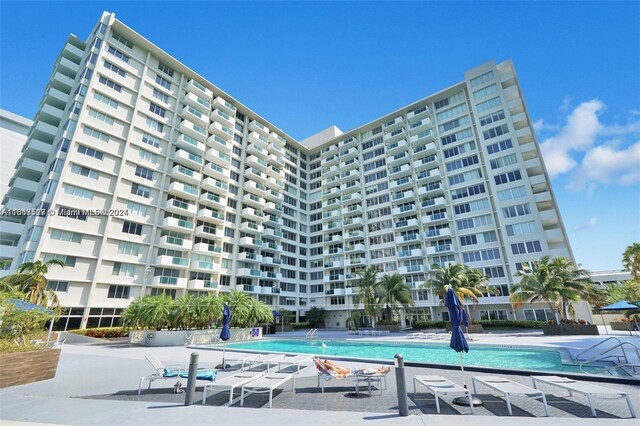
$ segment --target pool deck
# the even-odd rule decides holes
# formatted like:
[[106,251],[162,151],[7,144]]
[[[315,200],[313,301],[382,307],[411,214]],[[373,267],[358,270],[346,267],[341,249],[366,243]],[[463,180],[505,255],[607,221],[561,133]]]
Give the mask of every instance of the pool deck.
[[[50,380],[0,390],[0,422],[3,426],[15,424],[100,425],[158,425],[162,424],[283,425],[292,423],[302,425],[453,425],[473,422],[475,426],[510,425],[516,421],[522,425],[638,425],[638,420],[629,418],[629,411],[623,399],[594,399],[598,418],[593,418],[583,396],[553,391],[547,394],[550,418],[544,417],[543,405],[538,401],[513,398],[513,418],[509,417],[504,400],[485,388],[477,389],[484,405],[471,414],[469,407],[454,405],[450,396],[441,399],[442,414],[437,414],[433,395],[419,388],[417,394],[413,394],[412,377],[417,374],[440,375],[459,384],[463,384],[463,374],[458,370],[410,367],[405,368],[408,397],[409,416],[399,418],[397,408],[396,373],[393,367],[387,378],[387,389],[365,397],[354,397],[354,379],[332,380],[325,383],[324,395],[316,386],[317,376],[315,368],[307,366],[300,371],[294,392],[286,385],[274,394],[272,410],[268,408],[268,395],[252,395],[245,399],[245,407],[240,407],[238,391],[231,407],[227,407],[228,393],[213,394],[202,406],[202,386],[197,387],[193,407],[184,407],[184,394],[171,393],[174,380],[155,381],[151,390],[137,395],[139,377],[152,373],[152,369],[143,356],[151,352],[165,362],[187,362],[194,349],[182,347],[145,348],[116,342],[103,344],[64,344],[56,378]],[[539,333],[511,331],[471,336],[477,344],[559,347],[581,350],[608,336],[543,336]],[[199,349],[200,367],[220,364],[222,352]],[[631,393],[636,412],[640,415],[640,386],[617,384],[603,385]],[[373,339],[349,335],[345,332],[320,330],[319,340],[340,338]],[[531,378],[521,375],[499,374],[514,381],[531,386]],[[418,341],[393,335],[386,337],[374,337],[378,341]],[[640,345],[640,338],[616,333],[616,337]],[[274,337],[304,337],[304,332],[278,333]],[[368,367],[363,362],[344,362],[345,366]],[[465,372],[464,379],[470,386],[474,372]],[[234,372],[220,371],[219,379]],[[235,354],[227,349],[226,355],[229,360]]]

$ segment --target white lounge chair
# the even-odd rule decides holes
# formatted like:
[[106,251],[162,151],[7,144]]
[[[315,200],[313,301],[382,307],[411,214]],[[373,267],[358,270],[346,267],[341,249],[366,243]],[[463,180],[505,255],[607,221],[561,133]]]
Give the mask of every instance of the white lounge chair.
[[[156,371],[152,374],[141,377],[138,390],[138,395],[140,395],[145,381],[148,381],[148,389],[150,389],[152,381],[163,379],[188,378],[188,366],[186,363],[182,364],[165,364],[158,359],[154,354],[148,354],[144,356]],[[198,369],[197,375],[196,379],[201,380],[214,381],[217,374],[215,370]]]
[[537,389],[536,384],[538,382],[568,390],[571,397],[573,392],[581,394],[587,398],[593,417],[597,417],[596,411],[593,404],[592,397],[595,395],[607,395],[625,398],[629,408],[632,417],[637,418],[636,414],[630,400],[629,395],[625,392],[609,388],[594,384],[578,381],[564,377],[554,376],[531,376],[533,387]]
[[230,393],[229,398],[229,405],[232,405],[234,390],[237,388],[267,374],[267,370],[262,372],[241,372],[225,377],[204,386],[202,404],[204,405],[206,401],[208,391],[212,392],[219,388],[222,390],[229,390]]
[[282,365],[293,365],[297,366],[297,373],[299,373],[301,364],[306,363],[312,359],[312,356],[308,355],[299,355],[291,357],[285,357],[281,360],[278,361],[278,370],[282,370]]
[[243,385],[241,389],[241,406],[243,406],[245,393],[249,394],[258,393],[269,393],[269,408],[272,408],[273,391],[278,387],[287,382],[293,379],[292,390],[295,390],[295,373],[267,373],[267,374]]
[[511,398],[514,395],[526,397],[534,399],[541,399],[543,403],[546,417],[548,414],[548,410],[546,398],[543,392],[533,388],[517,383],[505,378],[497,376],[475,376],[473,379],[473,393],[477,395],[476,383],[479,382],[492,389],[503,394],[507,404],[509,415],[512,415]]
[[446,395],[451,394],[462,394],[469,398],[469,403],[472,413],[474,413],[471,391],[440,376],[432,375],[416,375],[413,379],[413,391],[416,395],[416,384],[419,383],[426,387],[430,392],[434,394],[435,398],[437,413],[440,414],[439,396],[442,394]]

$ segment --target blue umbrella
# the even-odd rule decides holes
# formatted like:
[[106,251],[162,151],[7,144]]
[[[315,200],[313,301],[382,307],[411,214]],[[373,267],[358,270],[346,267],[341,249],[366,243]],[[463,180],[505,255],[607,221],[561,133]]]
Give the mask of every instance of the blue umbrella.
[[[625,300],[624,300],[599,308],[601,316],[602,321],[606,332],[608,334],[607,328],[604,319],[603,314],[602,316],[603,311],[620,311],[637,309],[640,307]],[[636,320],[636,329],[640,329],[637,322]],[[628,334],[632,335],[631,329]]]
[[[463,374],[463,384],[466,389],[467,387],[464,375],[464,367],[463,363],[462,352],[469,352],[469,347],[467,341],[461,328],[461,325],[468,326],[468,317],[462,306],[461,302],[452,287],[449,287],[446,294],[444,304],[448,309],[450,321],[452,328],[451,334],[450,347],[459,353],[461,370]],[[469,399],[465,397],[455,398],[454,403],[461,405],[469,405]],[[475,405],[482,405],[482,401],[473,396],[471,404]]]
[[[222,322],[222,329],[220,335],[220,339],[224,342],[230,339],[231,335],[230,334],[230,318],[231,314],[229,305],[225,304],[223,309]],[[225,363],[225,358],[226,342],[223,347],[223,358],[222,363],[217,368],[225,369],[230,367]]]

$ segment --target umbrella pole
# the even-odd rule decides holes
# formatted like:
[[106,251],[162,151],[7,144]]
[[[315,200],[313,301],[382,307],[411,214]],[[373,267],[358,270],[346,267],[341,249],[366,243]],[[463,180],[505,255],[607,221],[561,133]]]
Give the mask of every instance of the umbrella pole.
[[[476,396],[472,394],[470,402],[469,397],[465,396],[457,397],[452,401],[457,405],[471,406],[481,406],[484,404],[482,400]],[[465,389],[469,389],[467,387],[464,371],[464,367],[462,355],[462,352],[459,352],[461,372],[462,372],[463,386]]]
[[467,388],[465,376],[464,371],[464,367],[463,363],[462,352],[459,352],[460,363],[462,375],[463,383],[463,385],[465,389]]
[[606,334],[609,334],[607,329],[606,324],[604,320],[603,314],[601,312],[601,317],[603,324]]

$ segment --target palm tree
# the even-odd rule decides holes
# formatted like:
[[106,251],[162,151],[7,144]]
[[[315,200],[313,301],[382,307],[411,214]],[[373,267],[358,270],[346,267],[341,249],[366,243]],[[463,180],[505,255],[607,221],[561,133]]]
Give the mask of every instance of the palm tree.
[[397,311],[398,305],[402,305],[405,308],[415,304],[411,296],[411,292],[402,275],[396,273],[392,275],[386,274],[382,277],[376,288],[380,305],[385,305],[385,315],[386,319],[391,320],[393,319],[393,311]]
[[510,301],[516,308],[523,303],[542,302],[547,303],[549,307],[556,317],[556,322],[559,322],[560,315],[557,308],[561,298],[560,294],[561,288],[557,280],[555,279],[550,257],[544,256],[538,261],[531,261],[529,268],[515,275],[521,277],[520,283],[513,284],[511,288]]
[[633,281],[640,281],[640,243],[633,243],[627,247],[623,253],[623,257],[622,262],[625,270],[630,271]]
[[251,315],[252,298],[246,293],[237,290],[233,290],[225,295],[225,300],[229,305],[231,311],[230,326],[235,327],[243,327],[249,323]]
[[223,307],[224,303],[222,297],[212,295],[201,297],[197,297],[196,300],[197,305],[196,309],[197,323],[197,328],[207,328],[222,318]]
[[561,288],[560,294],[561,308],[561,312],[564,318],[568,318],[568,314],[575,315],[571,302],[581,299],[596,305],[601,305],[603,300],[603,293],[594,286],[590,278],[590,273],[585,269],[579,268],[568,259],[564,257],[560,257],[552,260],[551,265],[555,276]]
[[[255,299],[251,298],[249,309],[249,315],[248,320],[245,326],[252,327],[257,324],[264,323],[269,323],[273,321],[273,313],[270,307],[264,303]],[[283,319],[284,322],[284,316]]]
[[376,289],[377,283],[376,276],[377,272],[375,268],[371,266],[369,266],[358,273],[359,279],[356,284],[358,288],[358,296],[364,307],[364,314],[368,319],[373,327],[375,318],[379,311],[379,305],[376,300]]
[[[471,299],[473,304],[478,304],[478,297],[482,297],[488,293],[494,293],[493,289],[487,286],[489,280],[482,271],[471,268],[463,264],[449,264],[445,267],[438,264],[433,264],[430,272],[433,277],[426,282],[421,288],[425,287],[434,289],[435,294],[444,299],[449,288],[453,289],[464,306],[467,299]],[[468,304],[467,309],[471,320]]]
[[17,273],[4,277],[1,281],[4,288],[10,287],[21,291],[25,294],[25,298],[28,302],[52,309],[58,317],[62,309],[58,298],[54,291],[48,288],[48,282],[45,276],[49,271],[49,267],[56,266],[65,267],[65,263],[57,259],[52,259],[46,262],[41,261],[29,262],[24,263],[18,267]]
[[155,296],[145,296],[140,299],[139,312],[139,326],[142,328],[147,328],[161,330],[165,328],[170,328],[174,324],[177,317],[176,312],[176,301],[166,294]]

